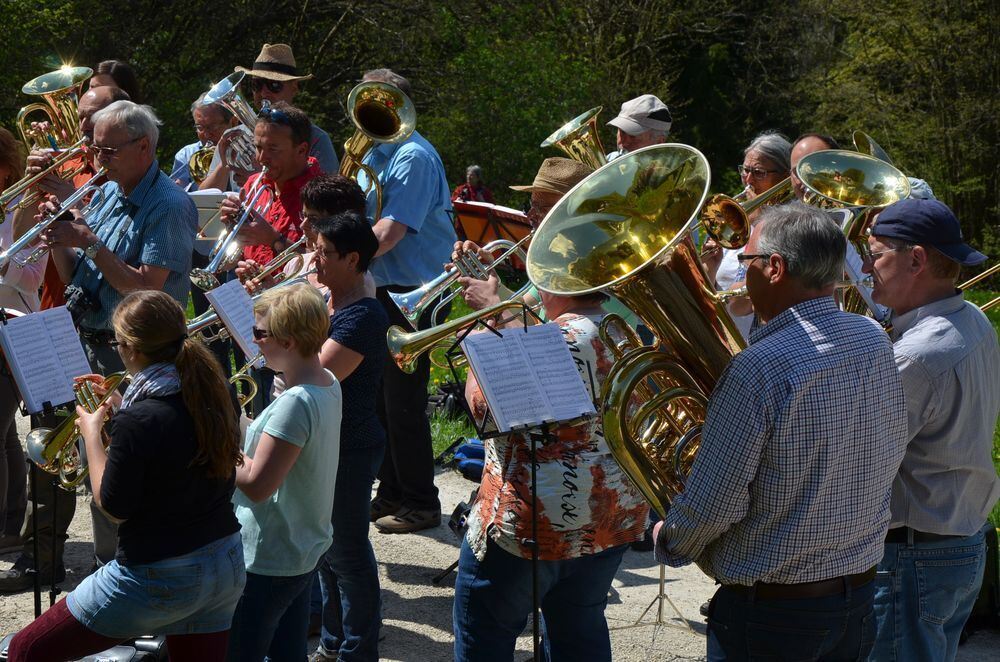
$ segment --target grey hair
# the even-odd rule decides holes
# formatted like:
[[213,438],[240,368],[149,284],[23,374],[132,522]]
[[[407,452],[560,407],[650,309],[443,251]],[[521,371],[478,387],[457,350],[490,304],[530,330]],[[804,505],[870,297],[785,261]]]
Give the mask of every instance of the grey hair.
[[364,81],[373,81],[387,83],[397,87],[412,100],[413,99],[410,82],[406,78],[387,68],[380,68],[371,70],[365,72],[362,79]]
[[756,151],[762,157],[772,162],[777,169],[787,173],[791,171],[790,159],[792,146],[785,136],[776,131],[765,131],[755,137],[744,151],[744,156]]
[[147,137],[150,143],[151,152],[155,152],[157,145],[159,133],[158,127],[163,123],[156,117],[152,107],[122,100],[117,101],[98,111],[93,115],[92,120],[95,126],[101,122],[108,121],[125,128],[130,139],[137,139],[141,137]]
[[479,165],[469,165],[466,170],[466,178],[470,175],[474,174],[482,181],[483,178],[482,169]]
[[[219,113],[224,121],[228,122],[233,115],[232,112],[221,103],[215,102],[207,106]],[[189,112],[193,113],[197,109],[205,105],[204,100],[208,92],[206,91],[201,94],[190,106]]]
[[808,289],[821,290],[832,285],[843,276],[846,247],[846,238],[834,220],[823,211],[796,201],[789,204],[765,208],[761,215],[757,253],[764,255],[779,254],[784,258],[789,274]]

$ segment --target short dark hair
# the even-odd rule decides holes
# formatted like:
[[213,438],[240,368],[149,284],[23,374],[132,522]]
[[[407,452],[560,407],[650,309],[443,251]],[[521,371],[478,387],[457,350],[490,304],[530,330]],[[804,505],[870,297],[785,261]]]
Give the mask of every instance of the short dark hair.
[[815,138],[820,140],[826,144],[829,149],[840,149],[839,143],[831,136],[815,132],[807,132],[798,136],[793,142],[793,146],[806,138]]
[[300,195],[303,205],[319,212],[324,216],[331,216],[348,211],[354,211],[364,216],[366,212],[366,197],[360,187],[354,180],[339,174],[323,174],[308,181],[302,189]]
[[357,252],[359,256],[357,267],[359,273],[365,272],[378,249],[379,243],[366,217],[356,211],[345,211],[319,221],[313,224],[318,233],[334,246],[335,250],[342,256],[348,253]]
[[125,61],[117,60],[106,60],[99,63],[95,69],[95,74],[100,74],[109,75],[121,89],[125,91],[128,95],[128,99],[138,104],[142,103],[139,81],[134,68]]
[[257,119],[257,125],[263,122],[288,127],[291,131],[293,143],[297,145],[303,143],[311,143],[311,136],[312,124],[305,112],[283,101],[271,104],[266,109],[262,109]]

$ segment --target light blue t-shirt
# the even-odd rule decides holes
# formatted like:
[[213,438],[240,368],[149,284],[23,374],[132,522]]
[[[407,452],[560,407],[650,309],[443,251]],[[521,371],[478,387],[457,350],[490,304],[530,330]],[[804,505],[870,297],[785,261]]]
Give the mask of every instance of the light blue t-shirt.
[[[407,233],[390,251],[372,261],[370,269],[377,286],[392,285],[417,286],[439,275],[445,262],[449,261],[456,238],[456,233],[448,212],[451,208],[450,191],[442,162],[435,148],[415,130],[409,139],[400,144],[378,144],[364,156],[364,163],[374,170],[382,187],[383,205],[380,216],[407,226]],[[375,214],[375,188],[368,195],[368,216]],[[359,172],[357,183],[365,190],[368,181],[365,172]]]
[[246,567],[248,572],[270,576],[296,576],[312,571],[331,543],[333,531],[331,521],[336,476],[339,462],[342,397],[340,383],[327,371],[333,382],[330,386],[296,385],[283,392],[253,421],[246,433],[244,452],[252,459],[263,433],[301,447],[301,452],[282,484],[267,500],[255,504],[237,488],[233,497],[236,515],[241,525]]

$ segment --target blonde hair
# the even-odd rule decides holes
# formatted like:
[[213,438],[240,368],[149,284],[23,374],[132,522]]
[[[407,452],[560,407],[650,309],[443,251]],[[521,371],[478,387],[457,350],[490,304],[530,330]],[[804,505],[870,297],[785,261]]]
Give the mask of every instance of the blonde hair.
[[305,357],[317,354],[328,337],[330,323],[325,301],[317,289],[304,283],[274,288],[265,292],[254,305],[254,314],[268,319],[270,336],[277,340],[286,341],[294,340],[300,354]]
[[204,466],[208,477],[227,479],[242,461],[239,426],[225,376],[217,359],[201,342],[187,337],[185,315],[179,304],[166,293],[156,290],[134,291],[125,297],[113,313],[113,325],[119,339],[154,362],[166,362],[175,364],[180,377],[182,399],[193,420],[198,450],[190,466]]

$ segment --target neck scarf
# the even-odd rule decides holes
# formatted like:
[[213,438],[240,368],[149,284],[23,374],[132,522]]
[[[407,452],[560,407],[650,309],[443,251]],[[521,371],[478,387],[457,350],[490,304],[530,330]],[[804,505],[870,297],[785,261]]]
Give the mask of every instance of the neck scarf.
[[139,401],[149,397],[164,396],[180,392],[181,388],[180,377],[175,365],[167,362],[160,362],[148,366],[135,375],[125,392],[120,409],[124,409]]

